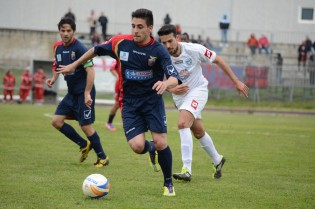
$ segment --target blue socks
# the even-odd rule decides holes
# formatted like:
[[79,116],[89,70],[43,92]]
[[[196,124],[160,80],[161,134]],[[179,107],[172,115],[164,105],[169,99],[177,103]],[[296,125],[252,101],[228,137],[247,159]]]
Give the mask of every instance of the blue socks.
[[72,141],[80,146],[80,148],[82,148],[86,147],[87,143],[86,140],[81,137],[76,131],[73,127],[66,123],[64,123],[64,124],[60,129],[59,131],[62,133],[68,138]]
[[167,146],[164,150],[158,151],[158,161],[162,170],[164,177],[164,185],[167,184],[172,184],[172,154],[171,150],[169,146]]
[[145,140],[145,143],[144,148],[142,152],[139,154],[144,154],[148,152],[154,152],[155,150],[155,146],[153,141],[151,141]]
[[106,156],[104,152],[101,144],[100,139],[96,131],[95,131],[93,135],[89,136],[88,139],[90,140],[91,144],[91,146],[94,150],[99,158],[104,159],[106,158]]

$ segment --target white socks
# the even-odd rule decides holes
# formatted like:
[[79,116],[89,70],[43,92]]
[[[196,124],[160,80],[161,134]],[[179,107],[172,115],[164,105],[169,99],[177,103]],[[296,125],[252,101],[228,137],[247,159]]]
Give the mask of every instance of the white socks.
[[191,173],[192,162],[193,144],[192,134],[191,133],[190,128],[183,128],[185,129],[180,129],[179,131],[181,142],[181,150],[183,166],[187,168],[190,173]]
[[210,136],[205,132],[205,135],[201,138],[199,140],[200,145],[212,159],[214,165],[218,165],[220,163],[221,159],[221,158],[216,149]]

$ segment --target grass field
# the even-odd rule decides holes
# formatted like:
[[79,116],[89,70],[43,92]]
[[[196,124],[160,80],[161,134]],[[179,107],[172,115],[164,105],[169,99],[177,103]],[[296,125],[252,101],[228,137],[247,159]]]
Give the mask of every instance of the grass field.
[[[108,132],[104,125],[108,115],[109,109],[104,107],[97,107],[95,127],[100,135],[104,149],[111,159],[110,166],[98,170],[92,166],[96,159],[95,155],[92,151],[84,164],[78,164],[79,154],[79,148],[54,129],[50,124],[51,116],[55,110],[55,106],[14,105],[0,104],[0,137],[1,143],[0,150],[1,176],[0,187],[0,208],[6,209],[39,208],[51,209],[56,208],[77,209],[116,208],[120,209],[131,208],[280,208],[315,208],[315,118],[306,116],[267,115],[212,112],[204,112],[203,116],[205,128],[212,137],[219,152],[225,155],[227,161],[223,169],[223,177],[219,180],[212,179],[212,173],[211,164],[209,159],[196,141],[194,141],[193,168],[193,180],[189,183],[175,181],[176,197],[162,197],[162,174],[153,172],[148,164],[148,156],[137,155],[132,152],[125,140],[119,114],[115,119],[115,124],[119,130],[115,132]],[[93,200],[83,196],[81,188],[84,178],[93,173],[100,173],[106,176],[112,185],[109,195],[99,200]],[[167,110],[169,131],[168,138],[173,154],[173,171],[178,172],[181,168],[180,141],[178,135],[176,123],[178,114],[175,110]],[[77,123],[70,121],[74,126],[78,128]]]

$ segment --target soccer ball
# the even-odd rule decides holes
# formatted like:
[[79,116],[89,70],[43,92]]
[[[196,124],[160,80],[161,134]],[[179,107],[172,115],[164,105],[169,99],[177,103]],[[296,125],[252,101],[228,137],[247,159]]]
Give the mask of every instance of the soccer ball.
[[100,198],[107,195],[109,193],[110,185],[108,179],[104,176],[100,174],[92,174],[88,176],[87,176],[84,181],[82,187],[82,188],[84,195],[85,195],[92,198]]

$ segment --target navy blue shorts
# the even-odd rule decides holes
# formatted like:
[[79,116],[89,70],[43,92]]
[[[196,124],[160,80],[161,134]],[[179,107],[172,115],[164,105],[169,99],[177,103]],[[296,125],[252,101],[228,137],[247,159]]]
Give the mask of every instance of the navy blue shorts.
[[95,120],[95,112],[94,108],[95,100],[95,91],[91,90],[91,97],[93,100],[93,104],[91,105],[91,109],[86,106],[84,100],[84,93],[79,95],[77,95],[67,94],[59,104],[55,112],[55,115],[64,115],[73,118],[78,121],[80,126],[92,124]]
[[154,94],[146,97],[136,98],[123,98],[122,111],[123,126],[127,140],[129,140],[136,136],[149,130],[153,132],[162,133],[167,133],[167,126],[165,110],[164,103],[162,96],[157,94]]

